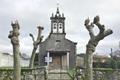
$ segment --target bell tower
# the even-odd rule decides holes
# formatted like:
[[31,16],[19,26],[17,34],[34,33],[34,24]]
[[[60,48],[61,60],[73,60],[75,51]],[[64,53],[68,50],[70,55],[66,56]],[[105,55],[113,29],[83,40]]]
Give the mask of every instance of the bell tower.
[[55,33],[58,34],[65,34],[65,19],[64,14],[61,15],[59,11],[59,7],[57,7],[57,10],[55,16],[52,12],[52,16],[50,17],[51,23],[51,34]]

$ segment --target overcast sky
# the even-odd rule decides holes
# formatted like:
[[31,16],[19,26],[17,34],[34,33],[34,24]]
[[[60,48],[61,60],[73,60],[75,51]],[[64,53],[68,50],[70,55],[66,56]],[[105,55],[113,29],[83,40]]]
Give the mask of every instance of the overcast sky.
[[[106,54],[110,53],[110,48],[114,48],[112,49],[115,50],[119,48],[120,34],[120,0],[0,0],[0,52],[7,52],[12,53],[12,44],[11,46],[10,41],[8,38],[9,31],[12,29],[11,26],[11,21],[18,20],[19,23],[21,28],[20,31],[20,45],[21,49],[20,49],[22,53],[26,53],[30,55],[32,50],[32,41],[30,37],[29,38],[29,33],[33,33],[35,36],[37,33],[37,26],[39,25],[44,26],[44,29],[43,34],[45,39],[49,34],[50,32],[50,18],[51,14],[56,12],[57,3],[59,3],[60,13],[64,13],[64,14],[66,18],[65,24],[66,32],[66,37],[71,40],[78,43],[77,46],[77,53],[85,53],[86,45],[89,39],[89,35],[87,30],[85,29],[84,24],[84,20],[89,17],[91,20],[95,17],[93,16],[99,15],[101,19],[101,23],[105,25],[107,30],[109,28],[113,30],[114,33],[103,40],[101,41],[100,42],[96,49],[96,53],[102,54]],[[96,27],[95,30],[96,33],[98,31]]]

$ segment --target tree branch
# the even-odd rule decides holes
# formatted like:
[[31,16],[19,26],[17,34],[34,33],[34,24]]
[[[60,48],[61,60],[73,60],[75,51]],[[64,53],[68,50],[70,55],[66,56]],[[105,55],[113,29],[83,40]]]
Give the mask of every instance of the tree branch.
[[44,36],[41,36],[39,41],[38,43],[39,45],[42,41]]
[[30,33],[29,35],[32,39],[34,43],[35,41],[33,34]]
[[110,29],[106,30],[104,33],[104,37],[105,37],[113,33],[114,32]]

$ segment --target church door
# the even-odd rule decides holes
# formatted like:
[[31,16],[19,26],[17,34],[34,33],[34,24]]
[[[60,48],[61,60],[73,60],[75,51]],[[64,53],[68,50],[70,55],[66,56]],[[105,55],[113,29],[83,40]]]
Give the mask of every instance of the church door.
[[49,65],[54,69],[60,69],[62,66],[62,59],[60,55],[55,55],[53,56],[52,57],[52,63]]

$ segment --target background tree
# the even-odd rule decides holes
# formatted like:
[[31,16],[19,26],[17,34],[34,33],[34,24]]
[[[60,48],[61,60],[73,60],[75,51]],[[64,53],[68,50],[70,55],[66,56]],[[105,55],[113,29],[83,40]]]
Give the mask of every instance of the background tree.
[[44,27],[38,26],[38,34],[36,42],[34,38],[34,37],[31,33],[30,36],[32,38],[33,42],[33,49],[30,61],[29,67],[32,68],[34,67],[34,61],[36,53],[36,51],[38,47],[39,44],[41,43],[43,36],[41,36],[41,35],[43,28]]
[[[84,80],[93,80],[93,70],[92,72],[93,68],[92,66],[93,60],[93,52],[94,52],[97,45],[98,45],[99,41],[103,39],[107,36],[113,33],[113,31],[109,29],[107,30],[105,30],[105,26],[100,23],[100,19],[99,16],[95,16],[97,17],[94,17],[93,23],[92,21],[91,24],[89,18],[85,20],[85,24],[83,25],[85,25],[87,30],[88,30],[90,37],[90,38],[87,45],[86,46],[86,50],[85,65],[85,77],[86,79]],[[95,35],[93,30],[94,26],[95,25],[98,27],[99,31],[100,32],[96,35]]]
[[21,80],[21,72],[20,59],[20,53],[19,46],[20,48],[19,41],[19,33],[20,35],[19,31],[20,27],[17,20],[16,22],[15,20],[14,24],[12,21],[11,25],[13,29],[14,30],[10,31],[8,38],[12,39],[11,40],[11,42],[13,46],[13,50],[14,64],[14,73],[13,80]]

